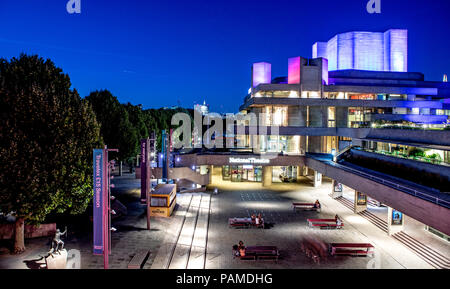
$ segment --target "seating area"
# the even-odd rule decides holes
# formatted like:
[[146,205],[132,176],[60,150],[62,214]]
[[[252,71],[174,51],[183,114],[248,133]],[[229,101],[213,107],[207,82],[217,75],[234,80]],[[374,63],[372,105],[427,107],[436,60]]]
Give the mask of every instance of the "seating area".
[[[245,248],[245,255],[243,256],[233,256],[243,260],[273,260],[278,261],[279,256],[279,252],[277,247],[275,246],[250,246]],[[233,254],[235,253],[234,251]]]
[[230,218],[228,221],[229,227],[234,228],[264,228],[264,219],[261,219],[261,223],[257,224],[255,221],[250,218]]
[[295,211],[298,210],[309,210],[320,211],[320,208],[315,206],[315,204],[313,203],[292,203],[294,212]]
[[337,223],[335,219],[307,219],[308,225],[308,226],[312,228],[314,227],[318,227],[321,229],[341,229],[344,225],[343,221],[339,224]]
[[367,257],[368,256],[373,256],[374,252],[374,246],[370,244],[366,243],[333,243],[331,244],[330,245],[330,254],[333,256],[340,255],[361,256]]

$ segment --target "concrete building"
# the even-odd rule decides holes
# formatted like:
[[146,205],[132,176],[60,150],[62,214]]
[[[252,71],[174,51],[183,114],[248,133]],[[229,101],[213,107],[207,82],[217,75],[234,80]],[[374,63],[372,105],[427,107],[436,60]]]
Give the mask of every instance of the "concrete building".
[[[210,183],[212,174],[220,176],[223,181],[238,182],[259,182],[268,187],[274,182],[294,182],[303,177],[311,178],[313,186],[321,186],[322,176],[333,179],[337,187],[343,184],[355,190],[355,212],[365,211],[367,196],[390,207],[392,226],[402,225],[397,220],[395,224],[392,218],[404,214],[426,224],[428,229],[450,236],[450,137],[449,123],[450,109],[450,85],[446,82],[426,81],[423,73],[407,72],[407,32],[403,30],[389,30],[385,33],[353,32],[338,35],[327,43],[315,43],[313,50],[314,58],[294,57],[287,60],[288,76],[273,77],[271,64],[266,62],[254,63],[251,73],[252,86],[239,109],[241,116],[257,115],[258,125],[243,120],[244,131],[236,125],[233,134],[239,144],[238,148],[183,151],[178,153],[175,164],[169,173],[169,178],[177,179],[188,178],[194,183],[204,187]],[[400,227],[389,227],[388,234],[395,234]],[[331,192],[333,197],[340,197],[339,190]]]

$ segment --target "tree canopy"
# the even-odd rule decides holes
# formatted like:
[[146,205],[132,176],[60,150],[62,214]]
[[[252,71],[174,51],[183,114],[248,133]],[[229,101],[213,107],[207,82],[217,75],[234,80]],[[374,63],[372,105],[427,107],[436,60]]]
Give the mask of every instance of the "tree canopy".
[[[92,197],[92,149],[102,146],[99,127],[94,113],[86,101],[82,100],[76,90],[72,90],[69,77],[50,60],[45,60],[37,56],[22,55],[18,58],[13,58],[9,61],[5,59],[0,59],[0,112],[2,121],[0,127],[0,181],[0,210],[5,213],[13,213],[18,219],[33,223],[40,223],[51,212],[66,212],[74,214],[84,212]],[[16,251],[22,251],[24,247],[16,234]]]
[[136,129],[130,121],[128,112],[124,105],[120,104],[116,97],[108,90],[103,90],[92,92],[86,99],[92,107],[101,126],[101,134],[105,143],[109,148],[120,149],[116,157],[120,160],[124,160],[137,154],[139,136]]

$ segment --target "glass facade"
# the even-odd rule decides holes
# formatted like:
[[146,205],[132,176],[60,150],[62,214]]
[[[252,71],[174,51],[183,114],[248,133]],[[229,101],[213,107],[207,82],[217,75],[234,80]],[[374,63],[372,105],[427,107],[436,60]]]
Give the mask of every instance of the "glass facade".
[[231,166],[227,165],[222,167],[222,179],[225,180],[235,182],[262,182],[262,166],[244,165],[233,165]]
[[297,166],[274,166],[272,169],[272,182],[280,183],[283,182],[296,182],[297,180]]

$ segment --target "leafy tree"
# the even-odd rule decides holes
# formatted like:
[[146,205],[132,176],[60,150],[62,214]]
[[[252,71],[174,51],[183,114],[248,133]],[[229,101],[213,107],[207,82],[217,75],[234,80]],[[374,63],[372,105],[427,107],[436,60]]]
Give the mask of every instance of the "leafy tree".
[[85,98],[91,105],[101,126],[101,134],[105,143],[110,148],[117,148],[119,151],[117,158],[122,161],[134,156],[138,153],[139,144],[138,146],[138,133],[136,129],[130,121],[128,112],[124,106],[120,104],[116,97],[111,94],[108,90],[102,90],[93,92]]
[[0,59],[0,111],[1,117],[0,136],[0,210],[4,213],[11,213],[16,217],[14,247],[14,252],[19,253],[25,250],[24,237],[24,223],[39,224],[51,212],[76,214],[84,212],[92,197],[92,148],[101,147],[100,128],[91,107],[81,99],[76,90],[72,90],[69,76],[65,74],[49,60],[45,60],[37,56],[28,56],[23,54],[18,58],[12,58],[9,62],[5,59]]
[[159,109],[148,109],[143,111],[145,116],[144,116],[145,123],[149,131],[155,131],[157,138],[157,149],[161,151],[162,143],[162,130],[166,130],[168,132],[171,127],[171,122],[172,116],[178,113],[185,113],[191,116],[193,120],[193,110],[191,109],[180,108],[172,109],[165,109],[161,108]]

